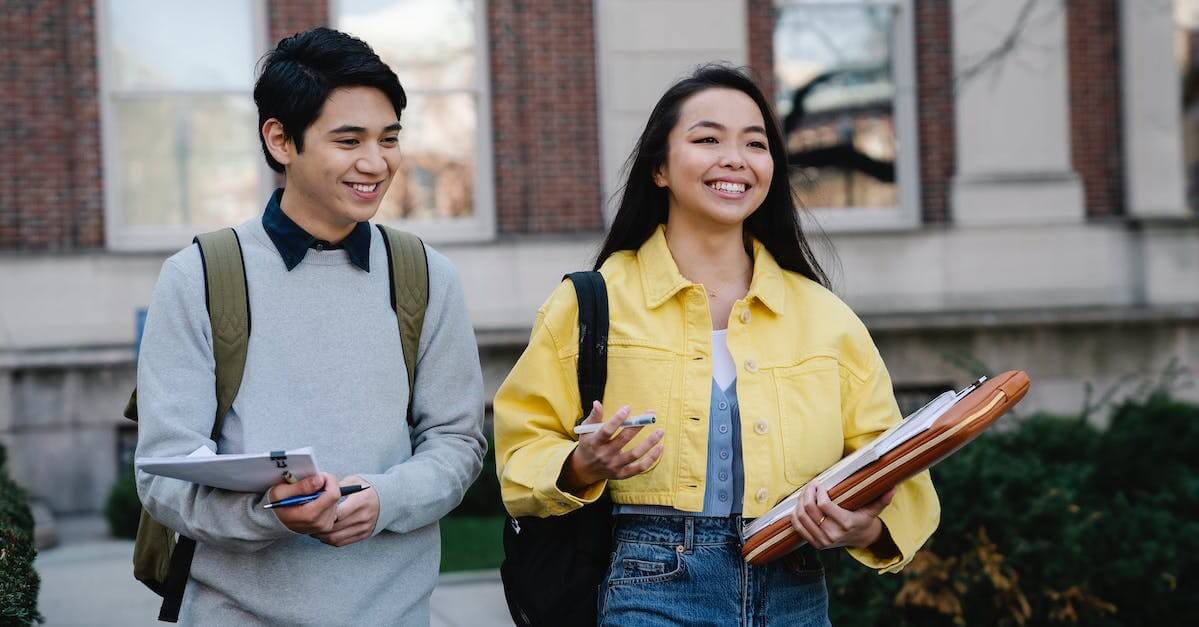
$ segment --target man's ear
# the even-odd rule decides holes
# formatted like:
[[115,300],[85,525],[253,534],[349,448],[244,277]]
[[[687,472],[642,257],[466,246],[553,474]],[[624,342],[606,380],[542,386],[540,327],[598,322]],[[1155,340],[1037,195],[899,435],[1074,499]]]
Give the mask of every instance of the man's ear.
[[286,137],[282,124],[277,118],[270,118],[262,124],[261,133],[267,149],[272,157],[279,163],[285,166],[289,165],[293,158],[292,151],[294,147],[293,141]]

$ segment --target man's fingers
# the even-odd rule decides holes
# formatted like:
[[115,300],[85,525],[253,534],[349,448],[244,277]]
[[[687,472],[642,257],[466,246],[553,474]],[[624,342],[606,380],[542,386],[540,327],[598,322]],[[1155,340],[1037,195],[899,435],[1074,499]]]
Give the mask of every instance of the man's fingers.
[[271,501],[275,501],[290,497],[313,493],[320,489],[324,484],[325,479],[323,475],[312,475],[294,484],[290,484],[281,482],[272,487],[269,492]]

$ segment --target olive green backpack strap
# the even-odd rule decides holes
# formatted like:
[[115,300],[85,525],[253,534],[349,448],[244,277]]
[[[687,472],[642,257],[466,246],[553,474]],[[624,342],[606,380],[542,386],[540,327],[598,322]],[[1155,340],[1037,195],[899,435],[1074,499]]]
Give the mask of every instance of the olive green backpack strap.
[[[215,442],[219,440],[224,418],[238,393],[244,371],[251,325],[247,283],[240,244],[234,229],[228,228],[196,236],[194,241],[199,246],[204,272],[206,305],[212,330],[217,407],[210,437]],[[143,508],[134,549],[134,576],[163,597],[158,620],[176,623],[195,548],[194,540],[175,533],[151,518]],[[137,421],[136,389],[126,409],[125,416]]]
[[427,257],[423,242],[415,235],[389,227],[377,224],[385,242],[390,272],[391,304],[397,316],[409,386],[408,423],[413,424],[412,408],[415,386],[416,362],[429,294]]

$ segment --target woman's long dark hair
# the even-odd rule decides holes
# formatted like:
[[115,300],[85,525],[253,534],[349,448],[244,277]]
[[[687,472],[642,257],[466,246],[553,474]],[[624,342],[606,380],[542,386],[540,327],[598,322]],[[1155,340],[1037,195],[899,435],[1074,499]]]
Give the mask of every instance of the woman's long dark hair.
[[668,213],[668,191],[654,184],[654,172],[668,160],[668,135],[677,123],[682,104],[692,96],[707,89],[718,88],[734,89],[747,95],[757,104],[764,121],[774,171],[767,194],[761,205],[744,221],[743,229],[762,243],[782,268],[796,272],[828,288],[828,277],[817,261],[802,230],[791,185],[784,141],[779,125],[764,95],[754,82],[741,70],[723,65],[707,65],[699,68],[690,76],[672,85],[657,103],[627,162],[628,172],[617,213],[595,263],[597,270],[612,253],[623,250],[636,250],[651,236],[658,225],[666,222]]

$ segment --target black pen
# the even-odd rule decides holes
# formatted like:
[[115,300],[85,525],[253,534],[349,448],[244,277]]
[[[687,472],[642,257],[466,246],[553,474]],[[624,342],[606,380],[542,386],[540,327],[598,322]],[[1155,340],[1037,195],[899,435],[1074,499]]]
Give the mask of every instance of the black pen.
[[[323,490],[314,493],[289,497],[264,505],[264,508],[269,509],[302,505],[318,499],[323,494]],[[369,485],[356,484],[356,485],[341,486],[340,491],[340,496],[344,497],[364,490],[369,488]]]

